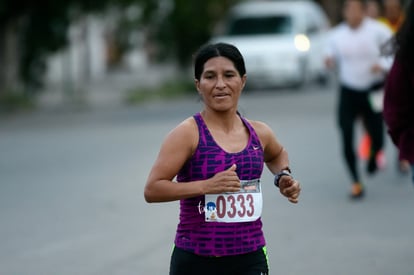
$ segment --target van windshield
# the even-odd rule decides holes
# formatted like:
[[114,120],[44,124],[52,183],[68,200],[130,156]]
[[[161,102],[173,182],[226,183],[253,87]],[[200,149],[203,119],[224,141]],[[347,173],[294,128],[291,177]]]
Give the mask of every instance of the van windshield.
[[291,17],[283,15],[277,15],[275,16],[246,17],[233,18],[230,22],[228,30],[228,35],[251,35],[274,34],[287,34],[292,33],[292,22]]

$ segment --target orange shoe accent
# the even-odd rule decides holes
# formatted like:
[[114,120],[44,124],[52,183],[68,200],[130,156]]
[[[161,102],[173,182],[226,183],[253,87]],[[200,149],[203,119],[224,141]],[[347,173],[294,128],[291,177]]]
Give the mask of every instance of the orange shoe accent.
[[370,156],[371,152],[371,139],[368,133],[364,133],[360,141],[358,149],[358,155],[360,159],[364,160],[368,160]]
[[350,196],[353,200],[354,199],[362,198],[365,194],[363,186],[361,183],[355,183],[353,184],[352,184]]

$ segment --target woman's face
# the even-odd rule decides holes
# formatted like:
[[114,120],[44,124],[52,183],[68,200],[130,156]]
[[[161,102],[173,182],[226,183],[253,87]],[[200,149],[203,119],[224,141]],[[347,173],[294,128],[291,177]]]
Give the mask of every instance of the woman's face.
[[195,80],[197,89],[207,107],[216,111],[228,111],[233,108],[237,110],[238,100],[246,81],[246,75],[240,76],[232,61],[230,59],[223,57],[215,57],[210,59],[204,64],[204,68],[200,78],[200,80]]

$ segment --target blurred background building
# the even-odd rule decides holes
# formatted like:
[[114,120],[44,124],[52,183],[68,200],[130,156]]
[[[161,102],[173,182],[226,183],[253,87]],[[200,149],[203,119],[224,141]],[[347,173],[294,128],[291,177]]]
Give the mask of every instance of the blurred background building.
[[[82,90],[88,83],[102,79],[112,72],[122,70],[132,72],[144,69],[152,64],[176,64],[179,72],[185,69],[191,62],[191,52],[210,39],[217,23],[225,17],[229,9],[243,0],[219,0],[199,1],[165,0],[106,0],[97,2],[80,0],[72,0],[41,5],[13,0],[3,0],[0,9],[0,104],[11,97],[34,98],[47,87],[69,93]],[[331,26],[341,21],[341,6],[344,0],[313,0],[319,3],[328,16]]]

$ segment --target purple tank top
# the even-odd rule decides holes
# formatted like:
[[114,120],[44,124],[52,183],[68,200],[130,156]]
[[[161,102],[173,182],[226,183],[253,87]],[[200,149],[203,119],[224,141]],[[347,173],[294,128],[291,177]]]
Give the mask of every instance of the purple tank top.
[[[233,223],[211,222],[206,222],[203,211],[205,202],[204,196],[194,197],[195,198],[184,199],[180,201],[180,219],[177,229],[175,241],[175,245],[180,248],[204,256],[225,256],[243,254],[258,250],[265,245],[265,241],[262,229],[262,223],[260,218],[252,222],[239,222]],[[263,169],[264,160],[262,147],[259,138],[251,125],[242,116],[241,118],[245,126],[250,131],[249,140],[247,146],[241,151],[237,153],[229,153],[225,151],[215,142],[200,113],[196,113],[194,118],[198,126],[199,136],[199,142],[196,151],[179,172],[177,176],[178,183],[207,179],[213,177],[217,173],[226,170],[233,164],[237,164],[237,173],[240,180],[245,180],[260,179]]]

